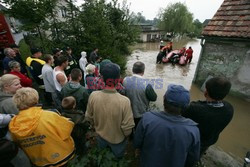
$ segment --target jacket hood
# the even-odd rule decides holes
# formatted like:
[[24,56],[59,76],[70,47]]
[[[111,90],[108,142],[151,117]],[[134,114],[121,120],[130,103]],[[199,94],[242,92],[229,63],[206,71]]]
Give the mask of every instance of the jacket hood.
[[30,136],[37,127],[39,123],[40,117],[42,113],[43,109],[42,111],[41,107],[31,107],[31,108],[24,110],[20,111],[18,115],[13,118],[9,124],[9,129],[14,135],[15,136],[20,137]]
[[82,58],[86,58],[86,54],[87,55],[85,51],[82,51],[81,54]]
[[63,92],[67,92],[67,94],[73,94],[81,88],[81,87],[80,83],[75,83],[71,81],[69,81],[65,86],[63,89]]
[[4,92],[0,91],[0,102],[1,102],[6,99],[11,98],[14,96],[12,94],[8,94]]
[[186,125],[193,126],[197,126],[198,124],[190,119],[180,116],[182,115],[177,116],[164,112],[150,112],[153,114],[164,119],[168,120],[172,122],[177,122],[175,123]]

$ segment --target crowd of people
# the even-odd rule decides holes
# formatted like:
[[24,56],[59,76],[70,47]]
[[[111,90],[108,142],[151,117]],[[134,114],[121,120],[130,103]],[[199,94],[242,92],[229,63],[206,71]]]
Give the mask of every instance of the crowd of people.
[[173,42],[170,42],[165,45],[164,46],[163,41],[161,41],[160,46],[160,51],[157,56],[156,63],[158,64],[170,62],[174,65],[175,64],[186,65],[188,63],[190,64],[192,60],[193,56],[193,50],[191,46],[190,45],[188,49],[187,50],[185,46],[182,48],[178,50],[173,50]]
[[[87,151],[86,141],[89,140],[87,133],[90,131],[95,134],[96,145],[100,148],[109,148],[117,159],[124,158],[128,142],[132,142],[136,153],[139,153],[140,161],[140,166],[177,167],[194,166],[207,149],[217,141],[222,130],[226,127],[233,117],[233,106],[223,100],[230,90],[231,84],[227,79],[220,77],[214,77],[206,82],[206,89],[204,93],[205,101],[190,102],[190,92],[181,85],[170,84],[163,97],[164,111],[150,110],[149,103],[157,100],[157,94],[153,86],[144,78],[145,64],[139,61],[134,63],[132,70],[133,75],[120,79],[120,66],[107,59],[102,60],[96,47],[89,57],[83,50],[79,60],[73,56],[70,48],[66,46],[65,53],[58,48],[53,50],[53,55],[47,54],[42,57],[42,51],[36,48],[31,49],[32,56],[28,57],[25,64],[16,59],[17,55],[12,48],[5,48],[6,57],[4,61],[4,74],[0,79],[0,166],[31,166],[65,166],[77,155],[83,158]],[[45,100],[51,104],[45,109],[41,102],[38,91],[34,89],[34,81],[45,94]],[[33,83],[27,75],[26,66],[33,79]],[[18,157],[18,163],[13,162]],[[23,156],[16,156],[24,152]]]

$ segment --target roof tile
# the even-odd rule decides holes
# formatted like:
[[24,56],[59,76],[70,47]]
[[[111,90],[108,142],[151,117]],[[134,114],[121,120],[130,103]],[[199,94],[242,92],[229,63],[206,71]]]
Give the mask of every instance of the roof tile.
[[203,30],[202,34],[205,36],[212,36],[231,37],[250,38],[250,0],[224,0],[224,1],[221,6],[205,28]]

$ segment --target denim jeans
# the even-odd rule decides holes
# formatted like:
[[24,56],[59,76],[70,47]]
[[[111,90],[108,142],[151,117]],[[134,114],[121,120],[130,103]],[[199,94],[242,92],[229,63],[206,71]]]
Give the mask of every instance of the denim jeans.
[[102,137],[98,136],[97,137],[97,143],[99,148],[103,148],[110,147],[112,151],[116,158],[122,158],[124,155],[126,147],[128,142],[126,138],[120,143],[116,144],[109,143],[109,142],[103,139]]

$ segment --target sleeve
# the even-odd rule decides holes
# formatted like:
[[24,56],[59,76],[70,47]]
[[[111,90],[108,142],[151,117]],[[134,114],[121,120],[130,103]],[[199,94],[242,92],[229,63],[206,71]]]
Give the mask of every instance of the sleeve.
[[8,98],[10,99],[6,99],[4,102],[5,105],[3,105],[1,113],[8,114],[18,114],[19,111],[13,101],[12,98]]
[[55,115],[56,118],[54,123],[53,123],[56,127],[55,126],[58,135],[60,136],[62,140],[64,140],[68,139],[71,135],[72,129],[73,131],[74,123],[67,118],[66,118],[55,113],[52,114],[56,114]]
[[11,120],[11,116],[8,114],[0,114],[0,128],[3,128],[7,126]]
[[84,91],[82,97],[83,95],[83,98],[80,102],[82,111],[85,112],[87,107],[89,96],[88,92],[86,91],[88,90]]
[[3,61],[3,69],[7,71],[9,70],[9,65],[8,67],[9,60],[8,62],[5,58]]
[[41,70],[42,72],[41,68],[42,70],[42,65],[39,63],[35,61],[32,61],[31,66],[32,64],[34,74],[36,75],[34,76],[38,76],[41,75]]
[[89,97],[87,105],[86,114],[85,112],[85,117],[86,121],[90,122],[91,125],[93,125],[93,110],[92,99],[93,95],[92,93]]
[[195,138],[193,143],[188,152],[187,158],[186,160],[185,167],[190,167],[195,165],[195,163],[199,161],[200,155],[200,140],[199,131],[197,128],[197,133],[195,134],[198,134]]
[[82,59],[79,60],[79,65],[82,71],[84,71],[84,63]]
[[22,74],[21,78],[20,76],[22,84],[22,85],[26,87],[32,87],[32,80],[26,76]]
[[157,95],[154,90],[152,86],[153,85],[148,84],[146,88],[146,97],[147,97],[149,101],[156,101],[157,97]]
[[133,144],[135,148],[140,148],[138,149],[142,148],[143,141],[144,137],[144,130],[145,132],[143,125],[143,116],[142,118],[139,122],[136,129],[134,139]]
[[48,82],[49,83],[51,87],[55,89],[55,87],[53,79],[53,71],[51,70],[52,71],[47,71],[46,74]]
[[123,112],[123,118],[122,122],[121,127],[122,130],[124,135],[127,136],[129,136],[132,131],[132,129],[135,125],[134,121],[133,116],[131,105],[129,99],[127,99]]
[[181,115],[184,117],[188,118],[193,119],[193,116],[198,114],[199,113],[195,114],[196,111],[193,107],[192,103],[190,104],[189,105],[189,106],[185,108],[181,111]]

